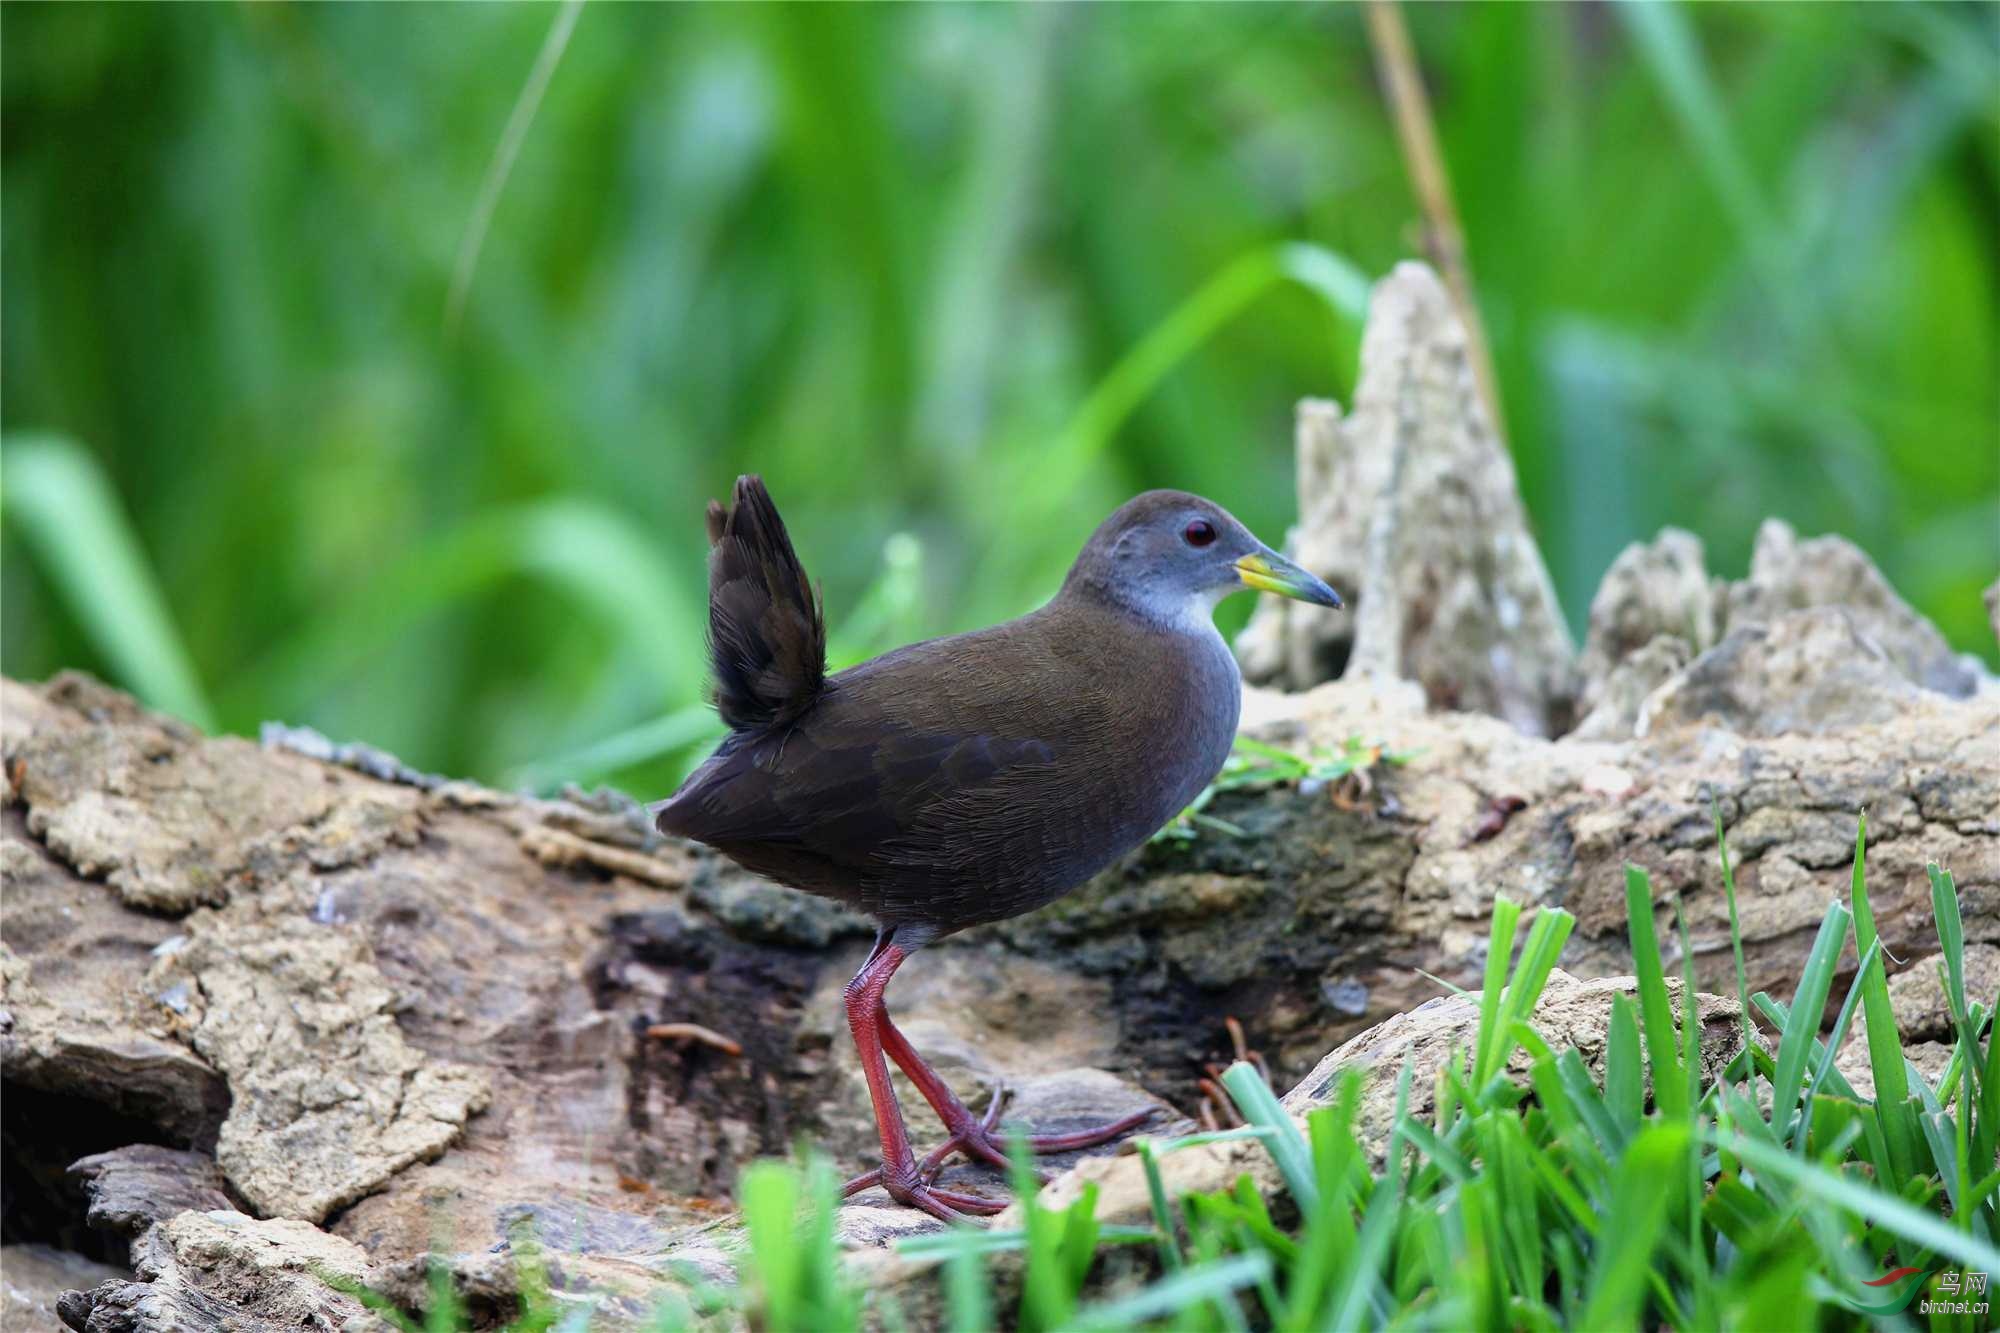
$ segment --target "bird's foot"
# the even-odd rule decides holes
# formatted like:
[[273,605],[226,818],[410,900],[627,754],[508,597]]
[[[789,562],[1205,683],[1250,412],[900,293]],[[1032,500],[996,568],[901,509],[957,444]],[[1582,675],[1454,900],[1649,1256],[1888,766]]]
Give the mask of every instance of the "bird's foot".
[[935,1151],[920,1163],[909,1159],[901,1171],[889,1171],[879,1167],[849,1180],[843,1187],[843,1198],[879,1185],[897,1202],[918,1208],[947,1222],[964,1221],[969,1216],[989,1216],[1003,1211],[1008,1205],[1007,1201],[941,1188],[934,1183],[943,1161],[952,1145],[947,1144],[945,1149]]
[[[915,1180],[926,1186],[933,1185],[947,1160],[964,1146],[963,1135],[954,1135],[914,1165]],[[848,1197],[864,1189],[880,1186],[887,1188],[884,1168],[879,1167],[850,1179],[843,1187],[843,1197]],[[980,1121],[972,1124],[973,1129],[989,1134],[997,1124],[1005,1093],[1004,1086],[996,1086],[985,1114]]]
[[944,1189],[916,1178],[908,1181],[890,1181],[884,1186],[892,1198],[903,1204],[916,1207],[946,1222],[964,1221],[969,1217],[991,1216],[1006,1210],[1010,1201]]
[[[910,1175],[898,1180],[879,1167],[850,1179],[843,1187],[843,1198],[880,1185],[894,1198],[951,1221],[952,1217],[923,1199],[924,1195],[967,1213],[995,1214],[1007,1205],[990,1199],[936,1188],[935,1183],[946,1162],[957,1153],[1005,1170],[1011,1167],[1003,1139],[996,1134],[1006,1097],[1005,1086],[996,1086],[985,1111],[976,1121],[969,1111],[956,1123],[946,1120],[949,1138],[913,1165]],[[1107,1143],[1150,1121],[1159,1109],[1150,1107],[1103,1125],[1063,1134],[1031,1135],[1025,1140],[1031,1152],[1039,1154],[1075,1151]],[[1038,1182],[1048,1184],[1048,1175],[1037,1172]]]
[[[961,1120],[945,1119],[950,1136],[945,1143],[923,1161],[932,1179],[953,1152],[963,1152],[967,1157],[1003,1169],[1010,1169],[1004,1137],[996,1132],[1008,1090],[1003,1086],[996,1086],[984,1115],[975,1122],[968,1111]],[[1154,1118],[1157,1108],[1150,1107],[1105,1124],[1068,1133],[1026,1136],[1026,1145],[1033,1154],[1060,1153],[1094,1147],[1112,1141]],[[1046,1184],[1049,1177],[1037,1172],[1040,1182]]]

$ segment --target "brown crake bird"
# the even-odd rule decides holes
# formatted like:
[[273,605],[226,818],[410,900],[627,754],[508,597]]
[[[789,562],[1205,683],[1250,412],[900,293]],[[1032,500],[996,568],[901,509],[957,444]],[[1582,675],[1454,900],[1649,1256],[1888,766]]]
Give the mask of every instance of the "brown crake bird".
[[[1220,506],[1186,492],[1148,491],[1119,508],[1091,536],[1053,601],[1005,625],[910,645],[833,675],[826,674],[824,612],[761,479],[739,478],[730,510],[710,502],[710,642],[717,708],[731,733],[670,799],[654,808],[659,830],[704,843],[774,882],[841,901],[875,916],[881,932],[844,997],[880,1130],[883,1166],[848,1183],[847,1194],[880,1183],[894,1198],[942,1217],[999,1211],[1001,1202],[938,1187],[935,1176],[954,1151],[1004,1166],[996,1131],[998,1091],[984,1119],[974,1116],[889,1020],[882,994],[893,973],[916,949],[962,928],[1020,915],[1066,894],[1146,840],[1192,801],[1221,768],[1232,746],[1240,705],[1240,674],[1210,615],[1223,595],[1260,588],[1333,608],[1342,605],[1332,588],[1264,546]],[[945,1124],[947,1142],[918,1162],[888,1075],[893,1059]],[[1106,1142],[1149,1118],[1145,1112],[1092,1130],[1029,1139],[1036,1151],[1064,1151]]]

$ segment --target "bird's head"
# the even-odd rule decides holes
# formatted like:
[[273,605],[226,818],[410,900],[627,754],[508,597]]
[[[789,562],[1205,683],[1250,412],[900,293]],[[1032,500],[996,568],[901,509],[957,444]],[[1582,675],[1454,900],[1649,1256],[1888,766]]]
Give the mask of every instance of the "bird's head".
[[1217,601],[1236,591],[1255,588],[1326,607],[1340,608],[1343,601],[1326,583],[1263,544],[1224,509],[1210,501],[1185,492],[1160,490],[1143,493],[1119,508],[1092,535],[1070,571],[1064,590],[1105,598],[1164,625],[1205,624]]

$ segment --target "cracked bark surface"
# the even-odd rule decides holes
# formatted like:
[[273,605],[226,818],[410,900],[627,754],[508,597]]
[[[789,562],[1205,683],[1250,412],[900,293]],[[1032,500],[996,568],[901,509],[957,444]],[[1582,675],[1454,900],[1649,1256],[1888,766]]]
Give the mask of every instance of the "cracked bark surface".
[[[873,936],[866,920],[654,835],[637,804],[610,792],[539,801],[418,774],[379,752],[280,728],[263,745],[199,735],[82,676],[0,685],[1,1052],[9,1178],[24,1181],[6,1239],[87,1248],[92,1195],[109,1256],[134,1267],[63,1306],[72,1327],[367,1326],[289,1278],[332,1256],[396,1299],[416,1303],[435,1240],[476,1309],[503,1310],[513,1294],[512,1238],[530,1226],[548,1249],[557,1288],[603,1293],[609,1320],[642,1318],[674,1258],[726,1278],[727,1199],[742,1164],[806,1138],[857,1169],[875,1150],[867,1097],[834,1001]],[[1464,615],[1451,636],[1400,640],[1420,657],[1471,641],[1501,675],[1453,676],[1449,702],[1411,656],[1357,651],[1349,677],[1294,694],[1247,691],[1245,732],[1306,755],[1338,753],[1355,738],[1412,755],[1353,780],[1225,793],[1208,810],[1245,832],[1158,843],[1042,912],[950,939],[913,960],[892,999],[902,1027],[970,1103],[1002,1081],[1017,1093],[1009,1118],[1054,1131],[1157,1100],[1192,1114],[1203,1063],[1229,1057],[1224,1016],[1239,1018],[1301,1110],[1337,1063],[1375,1069],[1413,1044],[1443,1049],[1466,1020],[1417,970],[1476,986],[1495,893],[1577,914],[1549,1022],[1580,1043],[1631,961],[1624,942],[1623,865],[1651,873],[1664,941],[1672,897],[1687,904],[1700,986],[1734,992],[1711,809],[1729,830],[1751,986],[1785,993],[1828,901],[1846,894],[1857,812],[1868,811],[1870,891],[1902,1006],[1918,1025],[1934,943],[1924,862],[1955,871],[1969,940],[2000,947],[2000,692],[1977,666],[1952,656],[1851,545],[1770,527],[1745,580],[1716,579],[1684,533],[1633,546],[1605,579],[1580,659],[1542,616]],[[1412,588],[1482,589],[1495,574],[1485,545],[1404,540],[1396,526],[1440,512],[1419,487],[1390,510],[1342,512],[1323,533],[1309,508],[1295,550],[1333,550],[1357,526],[1428,573],[1364,559],[1336,583],[1408,630]],[[1371,339],[1373,367],[1425,369],[1401,408],[1405,442],[1442,433],[1464,451],[1495,447],[1476,422],[1442,429],[1427,414],[1468,411],[1449,325],[1422,314],[1423,282],[1403,274],[1404,312]],[[843,1212],[842,1235],[879,1267],[887,1240],[934,1224],[863,1196]],[[1054,1186],[1124,1179],[1130,1163],[1100,1155]],[[741,1047],[646,1037],[659,1024],[700,1024]],[[294,1305],[256,1307],[245,1274],[261,1274]],[[1544,738],[1578,701],[1588,716],[1570,736]],[[977,1190],[995,1181],[962,1166],[949,1178]],[[1344,649],[1298,651],[1324,668]]]

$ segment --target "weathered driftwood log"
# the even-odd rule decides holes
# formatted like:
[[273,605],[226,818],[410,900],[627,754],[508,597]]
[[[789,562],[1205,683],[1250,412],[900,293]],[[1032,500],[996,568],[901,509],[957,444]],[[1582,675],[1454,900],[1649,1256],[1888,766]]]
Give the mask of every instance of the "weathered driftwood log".
[[[672,1255],[723,1268],[711,1225],[744,1161],[809,1138],[846,1163],[872,1151],[866,1091],[836,1028],[838,991],[869,943],[868,923],[653,835],[637,805],[617,795],[542,801],[422,777],[380,756],[278,731],[268,746],[199,734],[83,677],[2,684],[0,1016],[10,1241],[47,1242],[137,1270],[67,1300],[72,1327],[340,1326],[359,1317],[349,1297],[294,1279],[326,1266],[416,1303],[436,1243],[475,1302],[506,1303],[516,1280],[508,1246],[526,1227],[549,1249],[558,1286],[604,1293],[609,1314],[643,1315]],[[1495,894],[1578,915],[1549,1022],[1587,1043],[1594,980],[1627,974],[1622,866],[1646,866],[1662,918],[1684,899],[1702,986],[1733,993],[1711,812],[1732,841],[1751,986],[1785,990],[1828,901],[1846,893],[1857,814],[1869,813],[1871,891],[1888,952],[1919,975],[1936,949],[1923,863],[1939,859],[1957,873],[1969,938],[2000,944],[2000,692],[1905,606],[1847,543],[1767,528],[1747,580],[1715,580],[1692,539],[1672,532],[1622,555],[1593,608],[1584,657],[1574,664],[1501,460],[1480,458],[1476,406],[1423,274],[1401,270],[1380,296],[1363,399],[1342,446],[1399,450],[1394,467],[1322,452],[1301,465],[1373,469],[1385,507],[1326,520],[1370,537],[1360,566],[1317,565],[1395,630],[1346,679],[1293,695],[1252,691],[1245,729],[1307,757],[1400,752],[1352,777],[1223,793],[1207,811],[1243,831],[1157,842],[1085,890],[1035,915],[947,940],[906,970],[907,1032],[967,1098],[1004,1080],[1021,1119],[1053,1130],[1159,1098],[1192,1115],[1204,1064],[1230,1054],[1222,1018],[1236,1016],[1289,1088],[1346,1041],[1350,1060],[1448,1020],[1418,970],[1476,985]],[[847,1210],[844,1232],[860,1244],[931,1224],[914,1213],[862,1205]],[[1416,534],[1445,515],[1512,533],[1504,553],[1476,533]],[[1294,550],[1336,552],[1309,509]],[[1546,740],[1579,701],[1588,717],[1574,734]]]
[[[5,685],[8,903],[0,1066],[7,1078],[8,1147],[29,1180],[50,1178],[78,1156],[147,1141],[215,1152],[230,1186],[253,1213],[318,1221],[368,1254],[371,1280],[414,1299],[439,1218],[472,1293],[503,1301],[513,1276],[503,1242],[523,1222],[559,1251],[568,1281],[624,1290],[638,1312],[677,1227],[699,1220],[744,1159],[810,1136],[849,1161],[867,1152],[866,1094],[832,1031],[836,992],[868,938],[863,924],[678,847],[652,845],[632,809],[515,798],[457,785],[424,792],[231,739],[206,740],[81,677],[39,688]],[[1732,831],[1752,985],[1783,988],[1826,902],[1844,891],[1856,811],[1871,811],[1874,900],[1893,954],[1918,961],[1932,951],[1922,861],[1937,857],[1957,871],[1973,939],[2000,941],[2000,785],[1993,764],[2000,712],[1990,694],[1958,701],[1924,690],[1856,695],[1868,720],[1834,733],[1753,737],[1701,720],[1686,673],[1661,686],[1649,735],[1634,741],[1539,741],[1487,717],[1432,713],[1371,683],[1259,700],[1259,734],[1310,753],[1362,735],[1415,754],[1406,765],[1373,769],[1371,787],[1232,793],[1210,808],[1250,834],[1157,844],[1096,886],[1045,912],[941,946],[911,971],[926,1017],[908,1028],[968,1095],[1001,1078],[1020,1088],[1027,1119],[1089,1118],[1151,1092],[1191,1111],[1201,1062],[1227,1054],[1220,1017],[1235,1014],[1289,1082],[1345,1038],[1435,993],[1416,968],[1471,984],[1483,961],[1484,920],[1495,892],[1569,907],[1581,920],[1564,965],[1582,977],[1626,972],[1620,865],[1649,867],[1660,895],[1685,894],[1703,980],[1728,988],[1710,800]],[[158,1249],[142,1254],[146,1274],[198,1288],[183,1249]],[[646,1038],[659,1023],[698,1023],[741,1046]],[[1699,697],[1754,699],[1758,683],[1732,675]],[[903,1215],[868,1209],[873,1227],[901,1227]],[[105,1309],[153,1308],[113,1291]],[[198,821],[176,832],[175,802]]]

